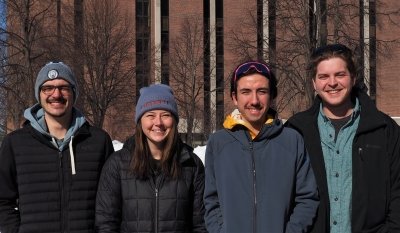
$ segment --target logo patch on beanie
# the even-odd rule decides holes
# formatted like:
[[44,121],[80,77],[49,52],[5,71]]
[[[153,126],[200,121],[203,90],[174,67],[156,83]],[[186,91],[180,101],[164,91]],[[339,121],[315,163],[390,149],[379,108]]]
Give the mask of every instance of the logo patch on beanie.
[[53,70],[55,69],[51,70],[48,72],[48,78],[50,79],[54,79],[58,77],[58,73],[57,70]]
[[161,100],[157,100],[149,101],[145,103],[141,106],[141,109],[146,108],[152,107],[156,105],[159,105],[164,104],[168,105],[170,103],[166,100],[159,99]]

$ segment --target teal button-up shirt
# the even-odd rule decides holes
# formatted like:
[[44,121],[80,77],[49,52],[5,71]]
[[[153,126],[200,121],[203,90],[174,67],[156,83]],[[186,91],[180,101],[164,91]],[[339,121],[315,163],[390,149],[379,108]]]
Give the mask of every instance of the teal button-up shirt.
[[331,233],[351,233],[351,207],[352,185],[352,148],[353,140],[359,123],[361,107],[357,98],[351,118],[339,131],[335,143],[335,130],[330,120],[324,115],[321,102],[318,118],[318,126],[321,139],[321,143],[325,165],[329,193],[330,209],[330,223]]

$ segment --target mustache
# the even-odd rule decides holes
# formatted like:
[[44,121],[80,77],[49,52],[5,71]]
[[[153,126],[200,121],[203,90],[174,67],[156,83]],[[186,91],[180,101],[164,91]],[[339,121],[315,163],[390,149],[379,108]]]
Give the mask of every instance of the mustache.
[[47,103],[66,103],[67,101],[65,98],[61,97],[57,98],[51,98],[46,100]]
[[261,108],[262,107],[261,104],[257,103],[258,104],[250,104],[251,107],[257,108]]

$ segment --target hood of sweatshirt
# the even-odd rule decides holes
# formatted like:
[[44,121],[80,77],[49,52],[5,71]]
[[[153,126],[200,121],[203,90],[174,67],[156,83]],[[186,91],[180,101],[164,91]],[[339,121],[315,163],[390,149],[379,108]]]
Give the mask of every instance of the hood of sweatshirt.
[[77,109],[73,108],[72,112],[72,117],[71,124],[67,132],[62,141],[57,141],[56,138],[49,133],[45,120],[45,116],[44,111],[40,104],[37,103],[24,111],[24,116],[29,122],[32,127],[39,132],[49,138],[49,140],[59,151],[63,151],[69,145],[71,161],[72,173],[75,174],[75,169],[73,149],[73,138],[76,134],[81,126],[86,122],[86,120],[82,113]]
[[[251,137],[251,139],[253,139],[258,135],[257,132],[252,131],[249,123],[243,119],[243,117],[237,108],[232,113],[227,116],[223,124],[224,128],[232,130],[234,127],[239,126],[244,126],[248,130]],[[270,125],[274,122],[275,116],[275,112],[271,111],[269,111],[267,115],[267,119],[266,120],[265,125]]]

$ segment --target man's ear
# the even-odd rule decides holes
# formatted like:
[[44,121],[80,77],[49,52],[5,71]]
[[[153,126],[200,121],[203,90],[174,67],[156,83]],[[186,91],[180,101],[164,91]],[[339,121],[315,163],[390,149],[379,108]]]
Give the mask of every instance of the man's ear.
[[232,92],[231,96],[234,104],[237,105],[237,97],[236,92]]

